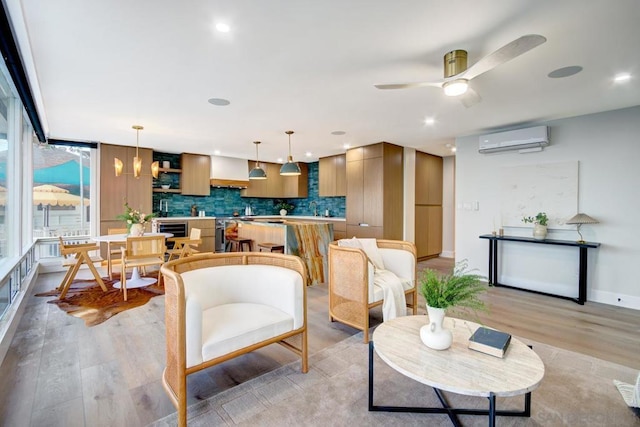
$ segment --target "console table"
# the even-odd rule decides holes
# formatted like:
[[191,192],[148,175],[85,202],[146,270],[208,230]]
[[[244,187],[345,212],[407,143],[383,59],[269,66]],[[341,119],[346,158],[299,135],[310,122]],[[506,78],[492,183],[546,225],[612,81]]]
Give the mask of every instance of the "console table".
[[[479,235],[480,239],[489,239],[489,284],[496,286],[519,289],[545,295],[572,300],[581,305],[585,303],[587,295],[587,250],[590,248],[598,248],[601,243],[589,242],[580,243],[575,241],[558,240],[550,239],[539,240],[531,238],[511,236],[499,236],[491,234]],[[498,241],[508,241],[548,245],[570,246],[579,248],[579,266],[578,297],[576,298],[563,296],[534,290],[526,289],[498,283]]]

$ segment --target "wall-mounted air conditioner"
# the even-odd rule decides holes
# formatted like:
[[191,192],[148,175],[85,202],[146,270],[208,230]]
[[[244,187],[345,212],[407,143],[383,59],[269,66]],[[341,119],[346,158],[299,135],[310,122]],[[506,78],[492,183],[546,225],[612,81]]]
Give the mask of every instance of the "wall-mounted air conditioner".
[[549,145],[548,130],[546,125],[527,128],[484,135],[479,136],[479,153],[490,153],[513,150],[520,150],[521,152],[540,151],[544,147]]

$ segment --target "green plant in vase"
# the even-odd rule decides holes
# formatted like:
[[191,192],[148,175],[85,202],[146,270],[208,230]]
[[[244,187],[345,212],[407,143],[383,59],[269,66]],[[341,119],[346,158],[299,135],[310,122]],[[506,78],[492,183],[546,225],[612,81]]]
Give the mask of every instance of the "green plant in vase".
[[279,215],[287,215],[287,214],[295,209],[295,205],[291,204],[284,200],[277,200],[275,206],[276,210],[281,214]]
[[522,220],[525,223],[534,223],[533,238],[539,240],[545,240],[547,233],[547,227],[549,220],[548,215],[544,212],[539,212],[535,217],[529,216],[523,217]]
[[487,290],[486,278],[469,270],[467,260],[457,262],[451,274],[441,274],[431,269],[424,270],[419,280],[420,291],[426,302],[429,320],[429,324],[422,327],[420,331],[421,340],[429,347],[438,350],[443,350],[449,348],[452,342],[452,335],[450,331],[442,327],[446,310],[450,309],[466,311],[486,310],[485,302],[478,297]]

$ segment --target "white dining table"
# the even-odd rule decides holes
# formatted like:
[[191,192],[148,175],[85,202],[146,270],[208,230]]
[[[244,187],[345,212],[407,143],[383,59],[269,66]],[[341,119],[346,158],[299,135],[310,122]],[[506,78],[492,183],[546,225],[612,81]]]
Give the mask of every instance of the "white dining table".
[[[131,278],[127,280],[127,289],[137,288],[147,286],[156,283],[157,279],[153,278],[141,277],[137,266],[133,268]],[[125,243],[128,236],[128,234],[111,234],[109,235],[102,235],[93,237],[92,239],[98,242],[119,243]],[[162,235],[166,238],[174,237],[172,233],[155,233],[145,233],[144,236],[155,236]],[[121,288],[121,282],[119,280],[113,284],[114,288]],[[124,272],[120,273],[124,275]]]

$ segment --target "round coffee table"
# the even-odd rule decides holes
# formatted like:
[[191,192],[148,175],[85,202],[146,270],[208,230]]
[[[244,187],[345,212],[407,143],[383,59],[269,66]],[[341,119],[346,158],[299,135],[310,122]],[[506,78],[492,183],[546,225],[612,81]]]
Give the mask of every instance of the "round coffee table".
[[[369,411],[380,411],[432,413],[447,413],[454,425],[460,425],[456,414],[475,415],[489,415],[489,426],[495,425],[495,415],[530,417],[531,399],[531,392],[539,386],[544,375],[544,364],[536,353],[522,342],[513,337],[503,359],[468,349],[468,339],[480,325],[469,321],[447,317],[444,324],[453,334],[453,344],[449,349],[442,351],[433,350],[423,345],[419,334],[420,328],[428,323],[428,317],[423,315],[400,317],[383,323],[374,330],[373,339],[369,345]],[[410,378],[433,388],[443,406],[434,408],[386,406],[373,405],[373,349],[380,358],[393,369]],[[450,408],[442,391],[447,391],[463,395],[487,397],[489,401],[489,410]],[[500,411],[495,408],[495,397],[517,396],[525,394],[525,407],[523,411]]]

